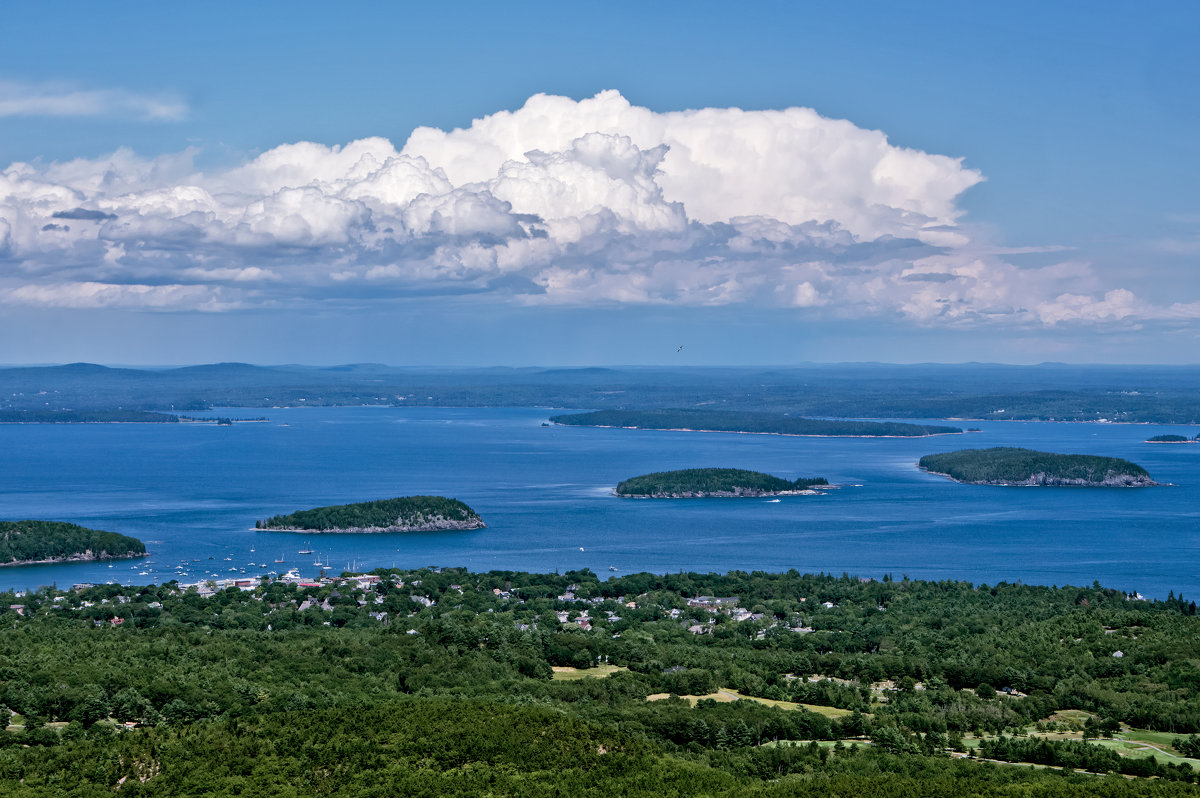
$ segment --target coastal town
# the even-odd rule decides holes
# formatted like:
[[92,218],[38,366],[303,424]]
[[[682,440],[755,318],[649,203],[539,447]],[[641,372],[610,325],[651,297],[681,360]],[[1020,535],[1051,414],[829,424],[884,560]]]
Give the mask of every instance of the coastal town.
[[[488,578],[464,585],[445,581],[444,576],[461,573],[453,569],[431,568],[405,572],[381,570],[376,573],[302,576],[296,568],[280,575],[211,579],[187,583],[171,581],[161,585],[123,586],[112,583],[75,583],[65,592],[53,587],[32,591],[12,591],[3,606],[19,619],[39,611],[81,613],[97,626],[118,626],[156,616],[172,603],[186,604],[217,599],[219,604],[259,608],[269,631],[274,629],[271,618],[303,615],[306,623],[343,626],[349,613],[386,625],[418,619],[421,612],[443,602],[462,608],[467,593],[474,593],[470,605],[487,604],[486,612],[508,611],[514,615],[513,627],[519,631],[571,626],[583,631],[608,630],[615,639],[629,623],[650,620],[675,622],[692,635],[712,634],[720,624],[748,624],[746,634],[762,640],[773,629],[796,633],[814,632],[800,612],[778,617],[743,607],[738,596],[603,595],[598,579],[589,571],[582,572],[592,583],[570,583],[552,595],[536,595],[505,580],[503,585],[492,585]],[[833,601],[813,605],[827,611],[835,608]],[[797,601],[803,606],[808,599],[800,596]]]

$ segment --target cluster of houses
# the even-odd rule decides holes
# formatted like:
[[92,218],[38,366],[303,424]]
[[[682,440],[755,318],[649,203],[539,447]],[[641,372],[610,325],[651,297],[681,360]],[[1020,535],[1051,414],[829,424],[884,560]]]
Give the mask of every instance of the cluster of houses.
[[[389,590],[406,587],[405,581],[398,576],[365,575],[314,578],[304,577],[294,570],[281,575],[256,578],[213,579],[174,586],[173,595],[180,596],[191,593],[207,599],[230,589],[246,591],[249,598],[267,603],[263,613],[269,614],[279,608],[267,598],[270,594],[259,589],[275,584],[295,585],[299,590],[329,588],[333,590],[299,596],[285,602],[300,612],[311,610],[333,612],[337,605],[347,606],[348,602],[338,600],[348,596],[373,619],[383,624],[391,623],[387,610],[397,611],[395,604],[384,599]],[[770,629],[777,627],[796,633],[813,632],[794,617],[789,621],[772,618],[764,626],[764,614],[743,607],[739,596],[701,596],[686,598],[686,608],[646,606],[640,608],[664,615],[694,635],[713,634],[722,621],[757,622],[753,634],[762,639]],[[622,621],[621,607],[637,610],[647,597],[609,597],[577,595],[580,586],[572,584],[553,599],[560,605],[552,611],[559,627],[572,627],[591,632],[598,621],[610,626]],[[450,585],[434,598],[421,588],[421,579],[409,579],[411,612],[404,612],[398,617],[410,617],[455,593],[464,593],[462,585]],[[112,606],[113,611],[107,619],[93,621],[97,626],[108,625],[117,626],[126,622],[117,606],[131,602],[130,596],[120,594],[107,598],[80,602],[72,608],[78,610],[99,605]],[[498,601],[525,604],[525,600],[506,586],[489,589]],[[550,615],[524,617],[514,623],[519,631],[538,629],[538,621],[549,621]],[[19,615],[27,613],[25,605],[13,604],[8,607]],[[81,582],[71,588],[76,591],[98,586]],[[64,595],[53,599],[55,606],[66,608],[72,603],[63,604]],[[153,609],[162,609],[161,601],[151,601],[147,606]],[[836,605],[826,601],[822,606],[828,609]]]

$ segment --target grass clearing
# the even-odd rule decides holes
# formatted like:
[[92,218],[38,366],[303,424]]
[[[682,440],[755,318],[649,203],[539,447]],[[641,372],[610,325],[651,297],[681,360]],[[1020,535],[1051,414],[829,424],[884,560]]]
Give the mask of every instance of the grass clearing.
[[[836,719],[853,714],[851,710],[756,697],[742,694],[734,690],[723,689],[711,694],[701,696],[683,695],[679,697],[687,701],[693,707],[701,700],[712,700],[725,703],[741,700],[747,700],[791,711],[802,709],[819,714],[831,719]],[[647,701],[662,700],[668,698],[671,694],[663,693],[658,693],[647,696]]]
[[1097,744],[1114,750],[1121,756],[1133,758],[1151,758],[1161,764],[1173,764],[1186,763],[1195,769],[1200,769],[1200,760],[1186,758],[1181,756],[1176,756],[1138,742],[1114,739],[1112,740],[1091,740]]
[[1138,742],[1146,742],[1160,747],[1173,749],[1173,740],[1178,737],[1184,737],[1186,734],[1134,729],[1126,729],[1115,736],[1120,739]]
[[604,664],[586,669],[580,669],[568,666],[552,666],[552,680],[575,680],[591,678],[606,678],[618,672],[628,671],[626,667],[608,664]]
[[[1122,757],[1137,758],[1151,758],[1161,764],[1175,764],[1186,763],[1200,771],[1200,760],[1178,756],[1169,743],[1176,735],[1170,733],[1131,729],[1118,734],[1114,739],[1098,738],[1089,738],[1086,742],[1112,750]],[[1052,740],[1082,740],[1081,732],[1037,732],[1027,728],[1027,736],[1034,738]],[[962,745],[964,749],[977,749],[982,739],[995,739],[991,736],[980,738],[971,735],[964,735]],[[1072,709],[1063,712],[1079,712]]]
[[1072,710],[1059,710],[1051,714],[1048,720],[1058,722],[1083,724],[1089,719],[1097,719],[1098,715],[1081,710]]
[[850,738],[836,741],[828,740],[781,740],[762,743],[760,747],[766,748],[773,747],[793,747],[808,746],[814,743],[821,748],[834,749],[840,742],[843,747],[849,748],[852,746],[871,746],[871,741],[861,738]]

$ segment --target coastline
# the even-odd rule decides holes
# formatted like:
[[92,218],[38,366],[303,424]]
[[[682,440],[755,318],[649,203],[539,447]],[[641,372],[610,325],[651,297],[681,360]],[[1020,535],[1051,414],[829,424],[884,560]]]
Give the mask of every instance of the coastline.
[[718,430],[694,428],[675,428],[624,426],[589,424],[567,424],[551,421],[551,425],[558,426],[581,428],[597,428],[654,431],[667,431],[721,433],[751,435],[774,435],[786,437],[842,438],[881,439],[885,438],[898,439],[916,439],[952,435],[967,434],[967,431],[940,433],[930,433],[909,436],[901,435],[839,435],[749,431],[741,430]]
[[1151,480],[1147,483],[1135,484],[1110,484],[1102,482],[1065,481],[1051,482],[1038,482],[1026,480],[1018,482],[1006,481],[974,481],[960,480],[946,473],[933,471],[918,465],[917,469],[925,473],[943,477],[958,484],[969,485],[1001,487],[1055,487],[1078,488],[1130,488],[1161,487],[1167,484]]
[[20,560],[0,563],[0,567],[11,567],[32,565],[95,562],[113,560],[131,560],[150,556],[150,552],[130,553],[118,555],[95,555],[87,552],[38,560]]
[[680,493],[619,493],[614,489],[612,494],[619,499],[753,499],[772,498],[778,496],[822,496],[823,492],[810,490],[798,491],[769,491],[755,492],[733,491],[700,491]]
[[486,525],[481,518],[466,521],[442,520],[420,525],[393,525],[386,527],[356,527],[325,529],[316,529],[292,527],[274,527],[252,528],[257,532],[291,532],[309,534],[382,534],[416,532],[455,531],[468,531],[486,528]]
[[[800,496],[823,495],[823,490],[810,489],[782,491],[717,491],[707,492],[703,491],[671,493],[635,494],[619,493],[614,489],[611,494],[619,498],[638,499],[677,499],[700,498],[759,498],[785,496]],[[822,486],[827,489],[835,489],[839,486]]]

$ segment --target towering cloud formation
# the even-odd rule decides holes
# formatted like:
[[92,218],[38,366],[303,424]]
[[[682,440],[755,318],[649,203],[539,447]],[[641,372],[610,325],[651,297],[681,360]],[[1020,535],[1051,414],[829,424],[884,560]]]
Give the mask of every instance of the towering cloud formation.
[[798,107],[774,112],[719,108],[656,114],[609,90],[582,101],[536,94],[520,110],[495,113],[454,132],[419,127],[400,150],[384,138],[370,138],[332,147],[309,142],[282,145],[231,169],[205,173],[193,169],[190,153],[148,160],[122,150],[107,158],[46,165],[15,163],[0,174],[0,301],[39,305],[206,309],[337,301],[368,302],[417,295],[480,293],[514,302],[571,304],[648,303],[706,305],[749,303],[847,315],[886,314],[931,323],[1011,318],[1047,324],[1191,314],[1191,305],[1155,310],[1124,289],[1099,285],[1086,267],[1071,264],[1023,271],[980,249],[960,225],[959,195],[983,179],[958,159],[892,146],[884,135]]

